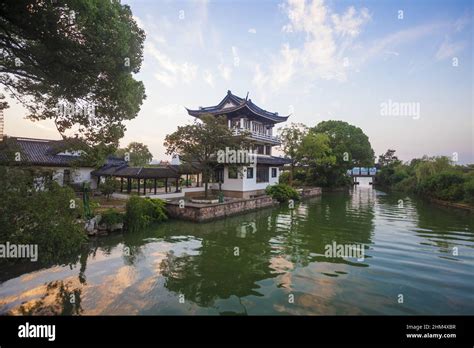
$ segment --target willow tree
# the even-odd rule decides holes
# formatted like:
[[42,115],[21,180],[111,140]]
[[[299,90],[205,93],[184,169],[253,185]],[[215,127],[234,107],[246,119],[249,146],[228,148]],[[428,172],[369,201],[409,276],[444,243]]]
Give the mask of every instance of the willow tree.
[[177,154],[184,162],[197,164],[202,172],[205,189],[205,196],[208,197],[208,183],[216,168],[223,164],[218,163],[217,155],[219,150],[225,151],[227,148],[232,150],[247,149],[251,142],[247,140],[247,134],[233,135],[232,131],[228,126],[225,116],[214,117],[209,114],[198,119],[192,124],[178,127],[177,131],[166,136],[164,145],[167,149],[167,154]]
[[139,72],[143,56],[144,31],[137,26],[129,6],[122,4],[118,1],[71,0],[5,0],[0,3],[0,83],[10,95],[22,104],[28,111],[27,118],[34,121],[52,119],[63,137],[68,130],[77,130],[76,134],[92,144],[117,144],[125,129],[123,121],[135,118],[145,97],[143,82],[135,80],[134,74]]

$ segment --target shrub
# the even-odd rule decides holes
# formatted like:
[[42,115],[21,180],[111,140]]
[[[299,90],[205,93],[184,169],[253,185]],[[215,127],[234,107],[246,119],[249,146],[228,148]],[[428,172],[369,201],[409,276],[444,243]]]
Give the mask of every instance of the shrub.
[[165,205],[164,201],[159,199],[141,198],[137,196],[133,196],[127,201],[126,208],[126,212],[124,218],[125,229],[134,233],[143,229],[153,222],[158,222],[166,220],[167,218],[164,207]]
[[464,200],[470,203],[474,203],[474,178],[471,178],[465,182],[463,186],[464,192]]
[[426,195],[443,200],[454,201],[462,200],[464,193],[463,189],[463,185],[465,180],[461,174],[453,172],[445,172],[441,173],[435,174],[421,181],[418,187],[418,192]]
[[287,185],[283,184],[275,184],[277,185],[272,185],[267,187],[265,191],[269,195],[280,202],[284,202],[289,200],[290,199],[297,200],[299,199],[299,195],[297,191],[291,187]]
[[[68,187],[61,187],[47,174],[42,174],[28,168],[8,168],[0,165],[0,241],[8,241],[13,244],[37,244],[39,252],[39,262],[43,264],[58,262],[63,262],[67,259],[74,264],[80,251],[82,243],[86,241],[86,236],[83,229],[83,225],[77,222],[77,218],[81,213],[79,205],[70,205],[76,198],[72,189]],[[22,259],[1,259],[0,263],[13,263]],[[35,186],[35,181],[42,181],[41,189]]]
[[101,218],[100,223],[104,224],[107,226],[111,226],[119,223],[123,223],[124,219],[124,214],[121,213],[112,209],[107,210],[101,214]]
[[107,201],[113,193],[117,190],[118,186],[118,181],[113,178],[109,177],[107,178],[106,178],[104,182],[99,184],[99,188],[100,192],[106,197]]
[[284,184],[288,185],[289,183],[289,178],[290,174],[289,171],[285,171],[281,173],[279,177],[279,184]]

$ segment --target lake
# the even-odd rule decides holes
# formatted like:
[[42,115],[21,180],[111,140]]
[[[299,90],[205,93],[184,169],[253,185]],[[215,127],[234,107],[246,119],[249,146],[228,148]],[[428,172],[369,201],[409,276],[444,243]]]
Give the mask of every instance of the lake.
[[[0,313],[26,314],[189,315],[247,314],[252,315],[351,315],[474,314],[474,214],[439,206],[412,197],[375,190],[363,181],[351,192],[335,192],[298,203],[291,209],[286,205],[203,224],[179,221],[171,221],[151,227],[141,233],[112,235],[92,241],[73,265],[54,265],[39,269],[12,267],[2,274],[0,289]],[[363,245],[364,259],[326,256],[327,245]]]

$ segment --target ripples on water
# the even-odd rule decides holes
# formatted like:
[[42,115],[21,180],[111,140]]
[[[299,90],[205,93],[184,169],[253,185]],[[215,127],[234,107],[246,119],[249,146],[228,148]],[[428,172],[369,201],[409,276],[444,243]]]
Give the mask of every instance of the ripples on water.
[[[349,193],[331,193],[300,203],[292,210],[283,206],[204,224],[174,221],[159,225],[141,233],[110,236],[90,243],[75,265],[49,266],[40,270],[8,269],[0,286],[0,313],[25,314],[347,314],[474,314],[474,223],[472,214],[438,206],[409,197],[377,191],[368,186],[361,185]],[[325,245],[334,243],[341,244],[364,244],[365,260],[325,258]],[[404,303],[398,303],[398,295],[403,295]],[[73,294],[76,300],[74,305],[69,300]]]

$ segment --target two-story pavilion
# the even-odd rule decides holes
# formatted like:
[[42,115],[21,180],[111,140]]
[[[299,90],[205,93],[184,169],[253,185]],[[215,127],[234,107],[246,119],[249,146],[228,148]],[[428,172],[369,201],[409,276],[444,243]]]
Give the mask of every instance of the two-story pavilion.
[[289,116],[283,116],[264,110],[253,103],[251,99],[238,97],[229,91],[218,105],[207,107],[200,107],[196,110],[187,109],[189,115],[199,118],[204,115],[225,116],[229,126],[236,136],[245,131],[255,143],[254,153],[257,153],[256,163],[244,166],[238,171],[232,170],[226,163],[217,172],[215,176],[222,184],[222,190],[229,196],[248,198],[262,193],[268,185],[278,183],[281,167],[289,161],[280,157],[272,156],[272,147],[281,145],[273,130],[277,123],[285,122]]

